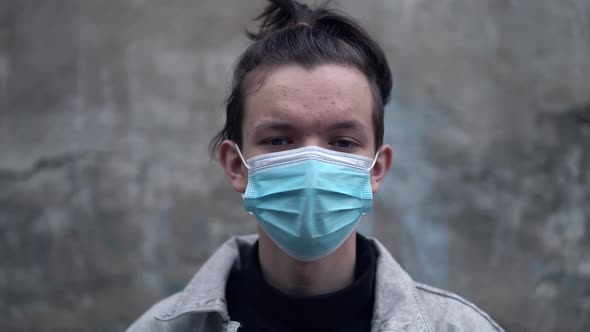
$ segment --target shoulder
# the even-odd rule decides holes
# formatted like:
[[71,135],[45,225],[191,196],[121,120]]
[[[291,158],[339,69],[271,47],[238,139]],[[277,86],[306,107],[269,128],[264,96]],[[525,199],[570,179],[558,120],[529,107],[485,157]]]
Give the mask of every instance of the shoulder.
[[426,314],[430,319],[433,326],[436,331],[463,331],[502,332],[504,331],[489,315],[472,303],[453,293],[436,288],[431,286],[416,282],[415,284]]
[[181,293],[176,293],[156,303],[141,316],[128,328],[127,332],[135,332],[139,331],[146,332],[167,331],[166,325],[161,321],[154,318],[157,316],[161,316],[170,311],[173,306],[177,303]]
[[[257,236],[240,236],[229,238],[201,267],[185,288],[180,292],[172,295],[158,302],[149,309],[129,327],[128,332],[145,331],[155,332],[159,331],[163,332],[196,330],[214,321],[227,321],[227,311],[224,296],[227,279],[234,264],[239,257],[240,250],[247,250],[256,240]],[[217,319],[209,319],[214,316]]]
[[416,323],[419,331],[456,332],[476,331],[481,332],[501,332],[505,331],[484,312],[472,303],[455,294],[414,281],[411,277],[395,260],[391,254],[377,239],[371,238],[377,249],[378,254],[376,284],[376,303],[377,317],[384,320],[388,326],[395,326],[400,330],[408,331],[409,325]]

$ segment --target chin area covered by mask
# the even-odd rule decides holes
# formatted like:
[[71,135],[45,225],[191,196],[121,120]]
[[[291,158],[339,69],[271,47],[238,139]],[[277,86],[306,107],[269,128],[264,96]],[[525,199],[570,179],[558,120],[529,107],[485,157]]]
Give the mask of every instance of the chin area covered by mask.
[[311,146],[256,156],[245,161],[236,145],[237,150],[248,170],[248,184],[243,197],[246,211],[254,215],[264,232],[287,254],[300,261],[313,261],[328,256],[340,247],[356,227],[361,216],[369,212],[372,207],[372,195],[370,172],[376,160],[353,154],[344,153]]

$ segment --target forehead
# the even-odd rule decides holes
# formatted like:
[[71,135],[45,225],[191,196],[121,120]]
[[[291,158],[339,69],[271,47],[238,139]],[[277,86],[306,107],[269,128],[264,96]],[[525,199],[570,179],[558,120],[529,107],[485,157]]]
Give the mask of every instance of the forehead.
[[262,80],[258,85],[254,83],[246,92],[245,103],[245,113],[243,127],[245,135],[261,121],[272,119],[290,121],[307,125],[311,123],[328,125],[334,121],[353,120],[361,122],[368,128],[372,128],[372,96],[367,79],[363,73],[351,67],[340,65],[331,65],[325,64],[310,69],[297,65],[289,65],[271,69],[265,72]]

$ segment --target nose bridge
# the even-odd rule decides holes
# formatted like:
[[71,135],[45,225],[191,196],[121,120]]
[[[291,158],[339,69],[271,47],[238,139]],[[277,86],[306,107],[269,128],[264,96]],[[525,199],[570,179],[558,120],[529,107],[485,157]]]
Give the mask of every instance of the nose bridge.
[[322,141],[321,133],[319,131],[315,130],[307,130],[305,134],[302,141],[301,146],[302,147],[312,146],[325,147]]

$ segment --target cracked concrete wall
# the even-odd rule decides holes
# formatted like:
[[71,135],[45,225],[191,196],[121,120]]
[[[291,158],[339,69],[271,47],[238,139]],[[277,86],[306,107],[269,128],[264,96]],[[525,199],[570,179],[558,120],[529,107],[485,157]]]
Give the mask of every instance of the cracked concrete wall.
[[[105,331],[122,330],[154,301],[183,287],[202,262],[231,234],[254,232],[255,224],[242,210],[240,197],[231,191],[220,170],[207,156],[207,142],[221,125],[223,104],[234,59],[248,44],[242,32],[264,1],[156,1],[134,0],[112,2],[63,0],[51,3],[23,0],[0,2],[0,310],[2,331]],[[376,212],[361,225],[364,232],[377,235],[416,279],[450,289],[476,302],[512,331],[584,331],[590,329],[590,261],[588,225],[590,217],[590,1],[431,0],[363,1],[345,0],[339,6],[360,20],[385,47],[395,75],[394,98],[387,110],[386,141],[395,147],[395,163],[384,189],[376,198]]]

